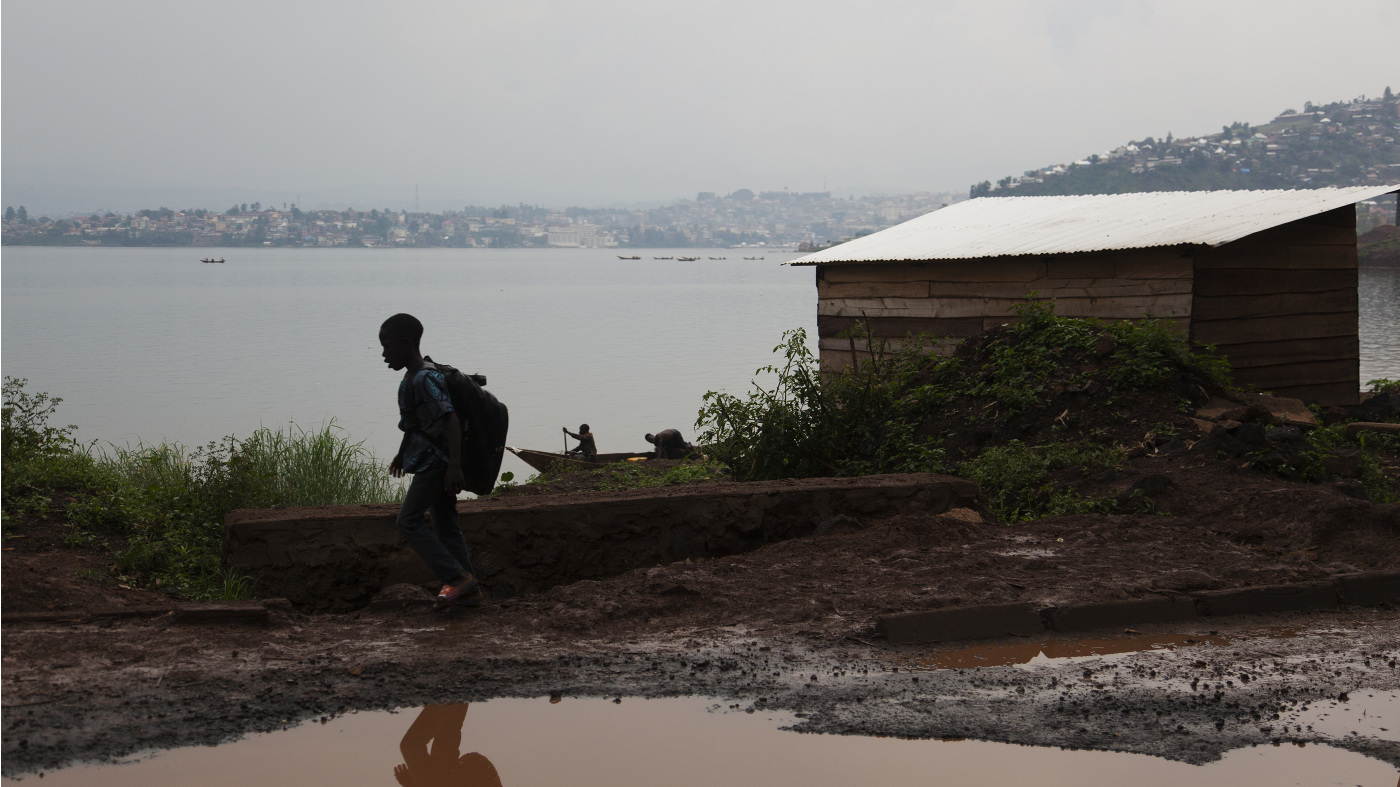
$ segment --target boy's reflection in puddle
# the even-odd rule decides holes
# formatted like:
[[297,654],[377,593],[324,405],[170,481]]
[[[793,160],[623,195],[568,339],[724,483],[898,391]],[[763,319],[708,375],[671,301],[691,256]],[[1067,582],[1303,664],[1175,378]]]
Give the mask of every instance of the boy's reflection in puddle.
[[398,782],[405,787],[500,787],[501,782],[493,765],[483,755],[474,752],[459,756],[463,725],[468,709],[467,703],[444,705],[429,705],[422,710],[402,739],[400,749],[405,763],[395,767],[394,774]]

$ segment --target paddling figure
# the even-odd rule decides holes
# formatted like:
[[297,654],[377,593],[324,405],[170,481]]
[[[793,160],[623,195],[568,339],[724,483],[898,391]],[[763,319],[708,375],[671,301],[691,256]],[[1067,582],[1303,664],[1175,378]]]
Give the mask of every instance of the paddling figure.
[[565,426],[562,430],[567,436],[579,441],[578,445],[571,449],[566,450],[565,456],[579,456],[586,461],[593,462],[597,461],[597,454],[595,438],[588,424],[581,424],[578,433],[570,432]]

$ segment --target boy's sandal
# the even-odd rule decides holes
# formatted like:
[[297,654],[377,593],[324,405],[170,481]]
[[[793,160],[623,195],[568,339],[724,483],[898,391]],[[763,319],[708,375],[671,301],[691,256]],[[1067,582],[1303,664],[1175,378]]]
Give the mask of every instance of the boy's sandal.
[[473,591],[465,592],[458,597],[457,605],[463,607],[475,608],[483,605],[484,601],[484,595],[478,584]]
[[437,596],[436,606],[440,608],[458,602],[464,597],[469,598],[475,597],[479,599],[481,595],[479,581],[475,578],[460,586],[454,586],[450,584],[444,585]]

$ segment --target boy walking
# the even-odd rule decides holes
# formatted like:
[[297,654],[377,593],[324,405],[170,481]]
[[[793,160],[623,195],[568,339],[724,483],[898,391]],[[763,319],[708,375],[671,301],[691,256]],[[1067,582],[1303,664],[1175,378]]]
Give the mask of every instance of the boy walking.
[[[479,606],[483,597],[469,558],[466,543],[458,523],[456,497],[465,486],[461,463],[461,416],[453,407],[444,375],[422,356],[419,347],[423,331],[422,323],[411,315],[400,313],[385,320],[379,331],[383,360],[393,371],[406,371],[398,389],[399,427],[404,433],[400,449],[389,465],[391,476],[413,475],[396,523],[404,538],[444,584],[437,597],[438,608],[450,605]],[[431,510],[432,527],[425,522],[424,513]]]

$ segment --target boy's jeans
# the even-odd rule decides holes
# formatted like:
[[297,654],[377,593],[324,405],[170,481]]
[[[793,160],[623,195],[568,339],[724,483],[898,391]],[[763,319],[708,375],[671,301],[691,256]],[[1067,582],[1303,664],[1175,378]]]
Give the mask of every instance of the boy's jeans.
[[[464,573],[475,574],[470,561],[465,540],[458,524],[455,496],[446,492],[444,486],[446,467],[438,467],[414,474],[398,515],[397,526],[407,542],[419,555],[438,578],[445,584],[455,580]],[[424,512],[431,509],[432,525],[425,523]]]

